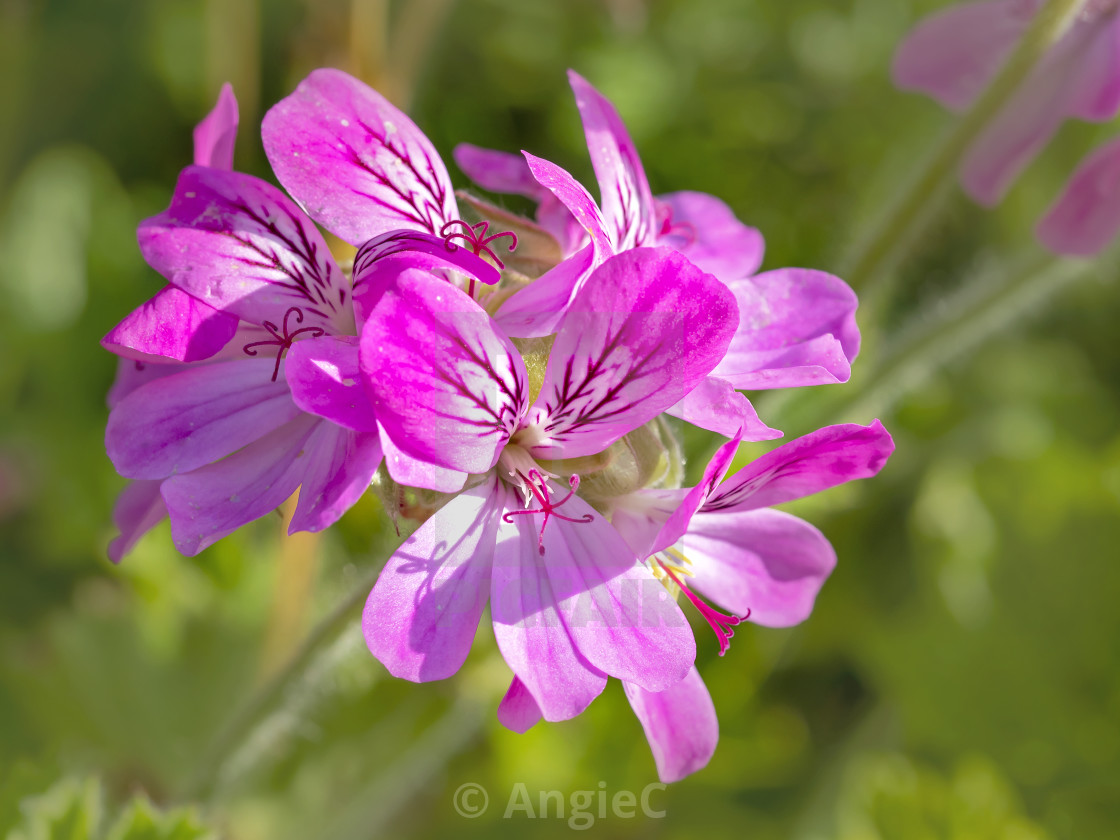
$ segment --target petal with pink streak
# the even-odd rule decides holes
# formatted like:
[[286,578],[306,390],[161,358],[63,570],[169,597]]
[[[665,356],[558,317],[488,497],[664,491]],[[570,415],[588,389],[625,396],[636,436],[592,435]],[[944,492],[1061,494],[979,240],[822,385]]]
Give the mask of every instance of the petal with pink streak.
[[570,69],[569,79],[583,123],[588,149],[600,189],[603,215],[611,229],[618,251],[654,244],[658,230],[655,205],[638,153],[621,119],[613,105],[582,77]]
[[628,682],[623,683],[625,693],[644,731],[654,757],[659,779],[665,783],[675,782],[705,767],[714,753],[718,741],[719,729],[715,708],[710,695],[697,670],[694,666],[682,681],[662,692],[650,692]]
[[[349,301],[349,285],[334,261],[321,234],[296,205],[273,186],[252,176],[192,165],[182,171],[169,210],[142,223],[138,235],[141,250],[149,264],[179,288],[203,302],[255,324],[273,323],[277,329],[308,330],[316,327],[329,333],[354,333],[354,323]],[[285,324],[290,309],[297,308],[300,316]]]
[[216,363],[183,369],[145,384],[120,401],[110,414],[106,434],[106,446],[110,460],[121,474],[129,478],[156,479],[193,470],[228,455],[290,421],[302,412],[293,402],[284,379],[272,382],[273,360],[246,360]]
[[922,19],[897,47],[892,64],[892,79],[898,88],[926,93],[948,108],[960,110],[971,104],[988,85],[1025,31],[1043,0],[988,0],[984,2],[959,3],[938,11]]
[[186,556],[193,556],[244,525],[275,510],[295,492],[310,465],[307,446],[316,428],[325,422],[309,415],[302,415],[230,456],[207,466],[170,478],[163,482],[161,491],[170,516],[173,540],[177,549]]
[[691,492],[689,488],[651,489],[640,490],[612,500],[610,516],[612,526],[620,534],[637,557],[646,558],[655,552],[654,544],[666,523],[680,507]]
[[587,231],[595,250],[596,262],[600,262],[620,248],[616,248],[616,243],[595,201],[583,186],[561,167],[542,158],[523,152],[533,177],[553,194],[571,213],[582,228]]
[[229,343],[237,329],[238,318],[214,308],[172,285],[168,285],[152,298],[133,311],[101,340],[103,348],[125,358],[139,361],[165,362],[169,360],[184,362],[202,361],[213,356]]
[[553,344],[541,392],[530,414],[532,453],[545,458],[565,458],[594,454],[681,400],[706,377],[724,355],[739,320],[734,298],[728,288],[669,248],[642,248],[620,253],[595,270],[573,301],[570,312]]
[[141,537],[154,527],[168,515],[160,493],[160,480],[129,482],[117,499],[112,512],[113,522],[120,532],[109,544],[107,553],[113,563],[119,563],[135,546]]
[[446,678],[458,671],[467,656],[490,591],[490,572],[500,515],[500,503],[494,479],[458,495],[426,521],[391,557],[369,595],[361,622],[369,651],[395,676],[419,682]]
[[376,432],[378,428],[373,408],[365,389],[359,367],[359,340],[353,336],[326,336],[302,340],[295,343],[285,356],[285,377],[296,405],[304,411],[324,418],[347,429],[362,432]]
[[238,106],[232,87],[228,82],[222,86],[215,108],[194,128],[194,164],[232,171],[235,144],[239,119]]
[[541,719],[541,711],[531,694],[522,682],[515,675],[509,688],[499,704],[497,711],[497,716],[500,723],[510,730],[521,734],[527,731]]
[[770,509],[697,514],[692,520],[688,532],[680,543],[684,554],[690,559],[694,576],[689,582],[692,587],[720,606],[742,616],[749,614],[750,621],[764,626],[785,627],[799,623],[809,616],[818,593],[836,564],[836,555],[828,540],[812,525],[790,514]]
[[685,396],[681,401],[665,410],[667,414],[726,437],[732,437],[742,432],[745,440],[756,441],[781,437],[782,433],[765,425],[759,418],[750,401],[736,390],[729,381],[710,375]]
[[726,282],[752,276],[761,265],[764,253],[764,240],[759,231],[740,222],[724,202],[708,194],[685,191],[658,196],[656,200],[665,204],[670,209],[669,228],[661,232],[657,239],[657,244],[675,248],[702,270]]
[[444,224],[459,217],[450,178],[436,150],[414,123],[380,94],[344,72],[333,69],[317,69],[301,82],[293,93],[271,108],[261,124],[264,147],[277,178],[313,219],[344,240],[356,246],[391,229],[405,228],[437,234]]
[[797,499],[854,480],[871,477],[879,472],[894,448],[893,441],[880,422],[876,420],[867,426],[848,424],[829,426],[784,444],[747,465],[717,487],[699,511],[703,513],[732,510],[753,510]]
[[595,255],[593,246],[588,245],[575,255],[563,261],[506,300],[495,314],[495,321],[508,336],[521,338],[542,337],[556,333],[574,296],[594,265]]
[[460,169],[475,183],[486,190],[494,193],[519,195],[540,201],[548,192],[533,176],[522,156],[505,152],[483,148],[467,143],[461,143],[453,150],[453,156]]
[[299,531],[318,532],[333,524],[356,503],[369,487],[382,459],[382,450],[377,432],[356,432],[339,427],[329,422],[323,422],[318,425],[305,445],[304,466],[297,505],[290,523],[289,534]]
[[420,460],[469,473],[483,473],[493,467],[505,443],[516,429],[526,409],[527,384],[524,365],[515,347],[497,329],[489,315],[465,293],[425,271],[408,270],[400,274],[382,294],[362,331],[360,364],[379,422],[401,450]]
[[1036,234],[1048,249],[1060,254],[1081,257],[1094,256],[1110,244],[1120,232],[1120,139],[1115,139],[1093,152],[1075,171],[1063,192],[1038,225]]
[[736,298],[740,315],[739,326],[725,356],[712,373],[727,380],[737,389],[763,389],[846,382],[850,376],[850,364],[859,352],[860,336],[855,317],[858,301],[854,292],[840,279],[824,272],[806,269],[780,269],[729,283]]

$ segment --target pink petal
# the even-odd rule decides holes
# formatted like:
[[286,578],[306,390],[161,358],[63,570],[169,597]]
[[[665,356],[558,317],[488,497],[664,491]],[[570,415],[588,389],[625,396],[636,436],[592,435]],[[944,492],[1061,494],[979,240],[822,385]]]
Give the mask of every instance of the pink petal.
[[349,285],[336,265],[320,233],[303,213],[277,189],[253,176],[194,166],[183,169],[169,210],[142,223],[138,235],[141,249],[148,263],[178,287],[203,302],[258,325],[270,321],[279,329],[284,326],[290,309],[297,308],[300,316],[289,323],[292,331],[317,327],[331,333],[354,333],[354,322],[348,299]]
[[568,75],[584,127],[589,152],[601,192],[601,205],[618,251],[653,244],[658,232],[655,205],[638,153],[622,121],[613,105],[578,74],[570,70]]
[[262,437],[234,454],[207,466],[167,479],[161,489],[171,520],[173,542],[181,553],[191,557],[246,524],[275,510],[296,491],[305,472],[309,469],[314,432],[326,422],[307,415],[301,416]]
[[836,555],[827,539],[812,525],[792,515],[776,510],[763,509],[697,514],[691,521],[688,532],[680,544],[684,554],[691,560],[694,576],[689,582],[692,587],[722,607],[742,616],[750,614],[750,621],[764,626],[785,627],[799,623],[809,616],[819,591],[836,564]]
[[593,246],[588,245],[575,255],[563,261],[524,288],[516,292],[501,305],[494,317],[496,322],[506,334],[512,337],[541,337],[556,333],[576,292],[594,264],[595,254]]
[[460,169],[475,183],[484,189],[495,193],[521,195],[539,201],[548,193],[534,178],[522,156],[500,151],[487,149],[467,143],[461,143],[453,150],[453,156]]
[[151,299],[132,312],[101,340],[102,347],[122,357],[139,361],[165,362],[171,360],[182,362],[202,361],[213,356],[229,343],[237,329],[239,319],[212,307],[169,284]]
[[194,164],[205,166],[226,170],[232,170],[235,144],[239,118],[237,102],[230,84],[226,83],[222,86],[216,106],[196,127],[193,134],[194,146]]
[[447,678],[459,670],[469,651],[489,593],[489,576],[501,513],[494,479],[456,496],[422,525],[390,558],[368,598],[361,623],[369,650],[395,676],[416,682]]
[[607,224],[594,200],[583,186],[564,169],[549,161],[522,152],[535,179],[552,193],[570,212],[583,229],[587,231],[595,248],[596,262],[600,262],[616,251],[616,241],[608,230]]
[[520,734],[526,732],[541,719],[541,711],[531,694],[522,682],[515,676],[512,681],[510,687],[499,704],[497,711],[497,716],[500,723],[507,728]]
[[594,271],[573,302],[570,312],[553,344],[542,388],[530,415],[536,437],[531,452],[543,458],[567,458],[596,453],[676,403],[702,382],[723,356],[739,319],[733,297],[726,287],[671,250],[641,248],[616,255]]
[[369,487],[382,459],[382,451],[377,432],[355,432],[336,426],[328,421],[318,425],[305,447],[305,462],[297,505],[290,524],[289,534],[299,531],[318,532],[333,524],[356,503]]
[[748,277],[755,273],[761,265],[764,252],[764,242],[760,232],[741,223],[726,204],[713,196],[697,192],[677,192],[657,197],[657,201],[665,203],[670,211],[669,228],[661,232],[657,239],[657,244],[675,248],[702,270],[726,282]]
[[108,555],[112,562],[119,563],[135,546],[139,539],[167,516],[167,511],[160,493],[160,481],[130,481],[118,497],[113,510],[113,521],[120,533],[108,545]]
[[293,402],[303,411],[320,416],[348,429],[363,432],[376,432],[378,428],[373,408],[365,389],[359,367],[359,341],[354,336],[325,336],[297,341],[287,353],[285,359],[285,377],[291,390]]
[[759,418],[755,410],[747,398],[736,391],[729,381],[714,376],[708,376],[678,403],[665,410],[667,414],[708,430],[729,437],[743,433],[743,439],[754,441],[767,440],[781,437],[782,433],[765,425]]
[[106,398],[107,405],[111,409],[136,389],[154,380],[180,372],[183,366],[173,363],[149,363],[122,358],[118,360],[114,381],[110,388]]
[[140,387],[121,400],[110,414],[106,434],[106,445],[109,457],[120,474],[131,478],[156,479],[193,470],[238,450],[298,416],[301,412],[292,401],[284,380],[272,381],[273,360],[244,360],[184,368]]
[[805,269],[780,269],[731,283],[740,314],[739,327],[724,358],[715,369],[714,374],[729,381],[737,389],[763,389],[846,382],[850,376],[850,363],[858,355],[860,336],[855,318],[858,301],[854,292],[840,279],[824,272]]
[[443,493],[455,493],[463,488],[468,478],[468,473],[439,466],[417,459],[401,451],[382,429],[380,439],[388,471],[392,479],[402,486],[432,490]]
[[876,419],[868,427],[851,424],[829,426],[788,442],[752,462],[717,487],[700,510],[701,513],[731,510],[752,510],[794,500],[854,480],[870,477],[878,473],[895,447],[893,441],[880,422]]
[[1059,198],[1038,225],[1036,233],[1046,247],[1059,254],[1082,257],[1094,256],[1110,244],[1120,231],[1120,139],[1115,139],[1096,150],[1079,165]]
[[526,408],[526,372],[516,348],[496,328],[490,316],[462,291],[424,271],[407,269],[382,294],[363,329],[361,340],[361,367],[380,423],[399,449],[416,458],[451,469],[481,474],[494,466],[504,444],[517,429]]
[[438,234],[444,224],[459,217],[449,176],[433,145],[406,115],[365,84],[339,70],[321,69],[313,71],[290,96],[282,100],[266,114],[262,126],[264,149],[279,180],[315,221],[355,247],[378,235],[394,229],[404,228]]
[[712,698],[694,666],[682,681],[662,692],[650,692],[630,683],[623,682],[625,693],[645,733],[655,760],[659,779],[665,783],[675,782],[705,767],[714,753],[718,740],[718,722]]

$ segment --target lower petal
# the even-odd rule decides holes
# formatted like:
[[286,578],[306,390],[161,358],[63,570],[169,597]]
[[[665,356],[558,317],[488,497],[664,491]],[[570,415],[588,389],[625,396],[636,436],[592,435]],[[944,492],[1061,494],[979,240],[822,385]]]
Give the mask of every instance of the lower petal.
[[115,563],[119,563],[135,546],[139,539],[167,516],[167,510],[160,493],[160,480],[130,482],[118,497],[113,510],[112,518],[120,534],[111,541],[108,547],[108,557]]
[[531,694],[522,682],[515,676],[512,681],[509,689],[499,704],[497,711],[497,716],[500,723],[507,728],[520,734],[526,732],[541,719],[541,711]]
[[1120,232],[1120,139],[1116,139],[1097,150],[1078,167],[1058,200],[1038,225],[1037,235],[1046,247],[1059,254],[1082,257],[1091,257],[1103,250]]
[[782,432],[766,426],[759,418],[750,401],[729,382],[717,376],[709,376],[679,402],[665,411],[669,415],[726,437],[735,437],[741,434],[741,439],[749,441],[771,440],[782,436]]
[[289,527],[289,534],[299,531],[319,532],[336,522],[368,489],[382,458],[382,452],[378,434],[355,432],[336,426],[329,422],[321,422],[305,446],[307,468],[302,480],[298,502]]
[[714,753],[718,740],[718,721],[711,697],[697,670],[694,666],[682,681],[662,692],[650,692],[625,681],[623,685],[628,700],[644,730],[656,763],[659,779],[665,783],[675,782],[705,767]]

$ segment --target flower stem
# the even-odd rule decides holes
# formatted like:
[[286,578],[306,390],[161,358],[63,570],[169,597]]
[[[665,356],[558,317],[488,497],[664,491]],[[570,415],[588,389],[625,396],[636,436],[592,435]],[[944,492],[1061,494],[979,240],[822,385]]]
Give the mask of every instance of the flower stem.
[[876,300],[886,295],[884,274],[904,249],[914,241],[928,223],[970,146],[1016,91],[1039,61],[1067,32],[1090,0],[1050,0],[1039,12],[996,77],[971,107],[951,128],[918,171],[893,200],[866,237],[859,241],[847,261],[847,269],[843,276],[858,290]]

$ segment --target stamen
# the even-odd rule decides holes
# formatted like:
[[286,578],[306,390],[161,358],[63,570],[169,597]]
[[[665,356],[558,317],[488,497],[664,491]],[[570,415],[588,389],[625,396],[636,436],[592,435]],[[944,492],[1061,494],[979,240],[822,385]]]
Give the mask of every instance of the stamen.
[[684,238],[686,247],[694,245],[698,239],[698,231],[696,227],[693,223],[686,221],[682,221],[672,222],[670,218],[663,228],[662,235],[675,235]]
[[[472,226],[461,220],[453,220],[448,222],[441,228],[440,233],[449,247],[453,247],[453,240],[458,238],[471,248],[476,257],[484,253],[501,269],[505,268],[504,262],[498,258],[488,244],[504,237],[509,237],[511,241],[507,250],[511,253],[516,249],[518,241],[516,234],[511,231],[505,231],[487,236],[489,221],[482,221]],[[454,226],[461,226],[463,230],[448,232]]]
[[562,499],[555,502],[551,500],[547,482],[538,469],[531,469],[526,477],[525,485],[541,508],[506,512],[501,519],[508,524],[513,522],[512,516],[543,513],[545,517],[540,530],[538,543],[539,553],[543,556],[545,552],[543,541],[544,531],[550,516],[572,523],[585,524],[592,522],[594,518],[591,514],[585,514],[578,518],[559,513],[557,509],[571,499],[578,489],[579,483],[579,475],[572,475],[569,480],[570,492]]
[[283,321],[283,333],[281,334],[277,325],[269,321],[264,321],[262,325],[273,338],[249,343],[243,346],[243,350],[246,355],[254,356],[258,355],[255,348],[262,346],[278,346],[276,359],[271,381],[275,382],[278,376],[279,364],[284,353],[291,345],[298,336],[304,333],[310,333],[312,337],[320,337],[325,334],[325,330],[319,327],[304,327],[293,332],[289,328],[289,319],[295,314],[295,324],[301,324],[304,319],[303,311],[298,307],[291,307],[285,314]]
[[722,613],[705,603],[688,588],[673,571],[674,565],[666,563],[658,558],[657,563],[699,611],[715,632],[720,646],[719,655],[723,656],[729,648],[730,640],[734,634],[733,628],[750,617],[751,612],[748,608],[746,615],[741,617]]

